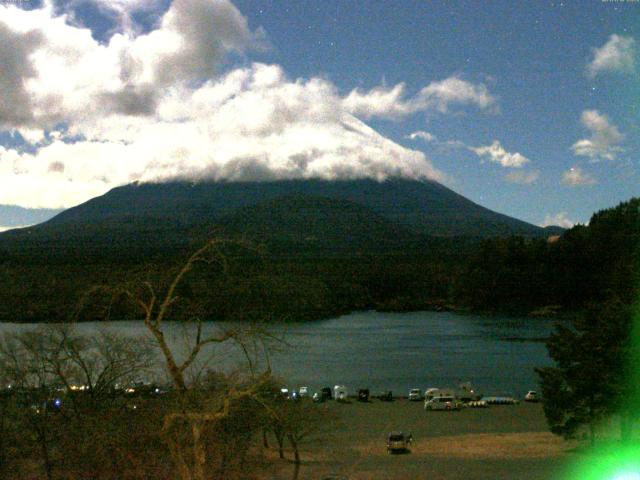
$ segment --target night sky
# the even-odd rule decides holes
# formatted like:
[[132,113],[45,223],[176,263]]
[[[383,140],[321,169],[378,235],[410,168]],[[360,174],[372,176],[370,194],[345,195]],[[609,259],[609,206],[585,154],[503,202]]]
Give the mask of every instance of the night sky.
[[0,1],[0,228],[29,222],[29,213],[18,218],[8,204],[29,208],[68,208],[130,181],[204,180],[259,180],[277,178],[386,178],[394,175],[437,180],[479,204],[533,223],[569,225],[587,222],[593,212],[640,194],[640,1],[520,2],[335,1],[185,0],[77,0],[61,3]]

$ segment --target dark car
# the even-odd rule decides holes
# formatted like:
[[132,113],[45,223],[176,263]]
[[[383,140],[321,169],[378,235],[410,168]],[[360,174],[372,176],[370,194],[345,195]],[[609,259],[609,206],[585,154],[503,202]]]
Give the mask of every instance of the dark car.
[[392,391],[388,390],[386,391],[384,391],[378,396],[379,400],[384,401],[391,401],[393,400],[393,396]]
[[320,395],[323,400],[328,400],[332,399],[332,391],[330,387],[323,387],[320,392]]
[[363,402],[367,402],[369,401],[370,393],[369,389],[359,389],[358,392],[358,401]]
[[388,453],[402,453],[407,452],[412,441],[412,435],[410,434],[407,435],[400,431],[396,431],[388,434],[387,441],[387,449]]

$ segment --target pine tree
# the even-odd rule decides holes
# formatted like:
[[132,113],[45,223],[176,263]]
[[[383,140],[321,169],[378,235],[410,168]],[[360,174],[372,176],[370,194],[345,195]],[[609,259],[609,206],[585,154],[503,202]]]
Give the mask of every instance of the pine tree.
[[630,381],[633,368],[629,361],[631,353],[632,308],[616,299],[612,299],[602,304],[592,306],[582,315],[575,317],[570,324],[559,324],[546,343],[550,356],[557,366],[537,369],[540,378],[545,413],[551,431],[567,438],[575,436],[582,426],[588,426],[591,442],[595,442],[595,425],[601,419],[616,413],[621,415],[623,427],[628,425],[629,404],[628,400],[634,396],[634,384]]

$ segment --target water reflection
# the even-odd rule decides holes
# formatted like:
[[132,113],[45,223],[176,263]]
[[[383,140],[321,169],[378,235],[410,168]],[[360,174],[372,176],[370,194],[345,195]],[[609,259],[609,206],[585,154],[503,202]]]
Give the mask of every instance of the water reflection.
[[[551,332],[554,322],[543,319],[490,317],[439,312],[390,313],[360,312],[324,321],[302,324],[278,325],[270,328],[276,336],[282,336],[291,347],[271,355],[273,370],[293,389],[305,384],[313,390],[337,384],[347,385],[353,393],[357,388],[368,387],[373,393],[388,389],[403,395],[415,387],[423,389],[434,386],[453,386],[468,380],[485,393],[511,392],[521,397],[528,389],[537,389],[537,380],[532,368],[550,364],[542,339]],[[237,367],[243,358],[238,348],[230,346],[222,347],[211,346],[205,350],[202,359],[213,367],[229,371]],[[83,323],[77,326],[79,332],[91,335],[102,329],[134,336],[148,336],[142,322]],[[194,326],[175,323],[166,323],[166,338],[181,356],[186,353],[189,344],[185,342]],[[34,328],[34,325],[0,324],[0,332]],[[209,333],[222,325],[210,322],[205,325],[204,334]]]

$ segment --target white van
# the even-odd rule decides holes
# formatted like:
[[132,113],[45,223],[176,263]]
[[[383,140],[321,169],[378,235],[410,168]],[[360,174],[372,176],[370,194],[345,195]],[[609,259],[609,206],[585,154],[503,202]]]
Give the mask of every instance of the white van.
[[414,388],[415,389],[411,389],[409,393],[408,398],[410,401],[418,401],[422,399],[421,391],[420,389]]
[[347,399],[348,394],[346,386],[340,385],[335,385],[334,388],[334,399],[340,401],[346,401]]
[[456,397],[455,393],[452,389],[438,388],[430,388],[425,391],[424,399],[425,397],[425,402],[432,399],[436,397]]
[[425,411],[434,410],[460,410],[460,403],[455,397],[451,396],[436,396],[429,400],[425,400],[424,407]]

